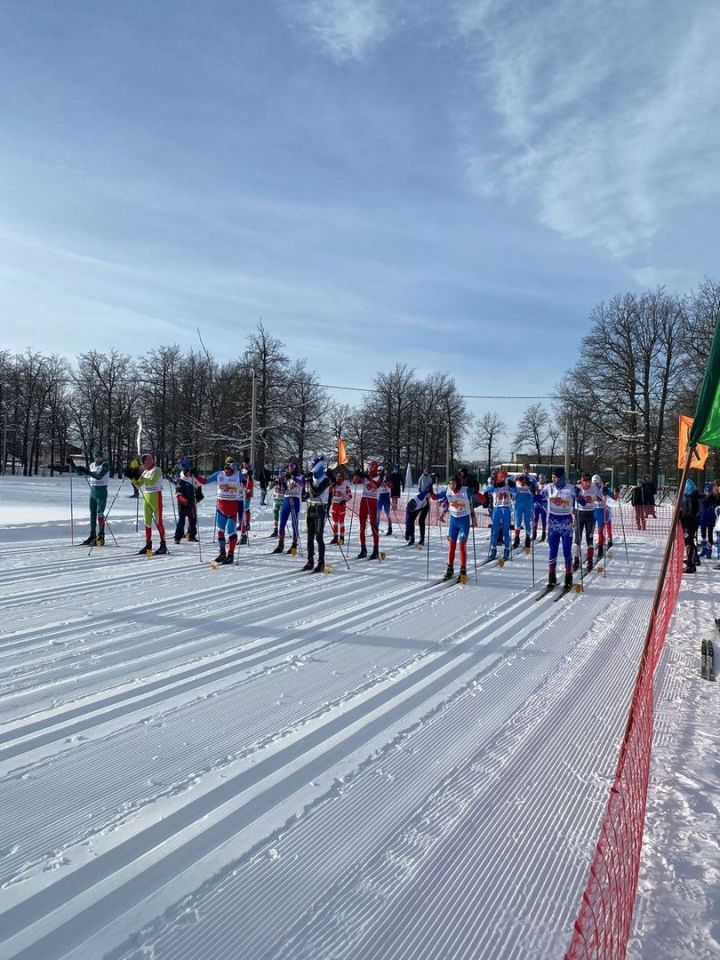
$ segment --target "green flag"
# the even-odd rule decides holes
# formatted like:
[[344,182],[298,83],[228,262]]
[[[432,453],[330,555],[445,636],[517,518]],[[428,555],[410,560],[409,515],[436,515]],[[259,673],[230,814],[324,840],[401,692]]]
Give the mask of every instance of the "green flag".
[[717,318],[713,341],[701,389],[693,424],[688,437],[689,444],[703,443],[716,448],[720,448],[720,313]]

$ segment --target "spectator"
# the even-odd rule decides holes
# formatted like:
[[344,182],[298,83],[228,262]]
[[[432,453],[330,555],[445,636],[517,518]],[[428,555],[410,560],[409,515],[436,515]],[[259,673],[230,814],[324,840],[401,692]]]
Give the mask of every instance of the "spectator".
[[639,483],[632,487],[630,501],[634,511],[637,530],[646,530],[646,519],[647,515],[645,511],[643,490],[641,484]]
[[693,480],[687,479],[680,509],[680,521],[684,534],[686,552],[684,573],[696,573],[696,566],[699,561],[696,544],[696,536],[698,528],[700,511],[700,499],[698,490]]
[[643,503],[645,510],[645,517],[656,518],[655,502],[656,488],[649,474],[645,474],[642,478],[641,484]]

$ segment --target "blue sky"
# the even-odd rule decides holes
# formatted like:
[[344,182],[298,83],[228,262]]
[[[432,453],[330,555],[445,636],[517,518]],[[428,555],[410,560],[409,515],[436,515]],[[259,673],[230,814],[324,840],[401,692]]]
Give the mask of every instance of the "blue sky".
[[[404,361],[422,374],[447,369],[465,394],[547,394],[574,360],[593,305],[618,293],[663,284],[682,293],[717,270],[719,196],[720,4],[715,0],[586,0],[181,0],[65,0],[6,0],[0,7],[0,301],[4,347],[69,354],[113,347],[135,355],[161,343],[198,347],[197,326],[210,350],[220,358],[236,357],[259,319],[327,383],[367,386],[376,372]],[[496,409],[512,426],[529,401],[477,401],[470,402],[474,414]]]

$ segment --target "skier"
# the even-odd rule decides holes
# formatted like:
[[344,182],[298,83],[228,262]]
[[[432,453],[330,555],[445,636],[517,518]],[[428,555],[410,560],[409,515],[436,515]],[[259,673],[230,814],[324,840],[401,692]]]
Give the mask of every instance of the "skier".
[[189,457],[183,456],[178,461],[178,471],[174,473],[171,482],[175,488],[178,507],[178,517],[174,535],[174,543],[179,544],[185,535],[185,527],[187,522],[187,539],[191,542],[197,542],[197,490],[206,482],[205,478],[195,476]]
[[392,511],[397,520],[398,501],[401,495],[402,485],[402,480],[398,465],[395,465],[389,477],[391,492],[391,503]]
[[383,510],[387,516],[388,526],[386,535],[392,535],[391,498],[391,485],[386,476],[385,468],[380,466],[379,473],[381,484],[378,490],[377,507],[377,523],[379,527]]
[[580,568],[580,552],[584,533],[586,542],[586,567],[588,572],[592,571],[594,559],[594,546],[595,510],[599,502],[602,502],[602,488],[593,484],[591,474],[587,472],[583,472],[576,490],[583,499],[581,503],[578,499],[577,520],[574,542],[573,572]]
[[450,478],[447,489],[438,495],[437,499],[441,507],[442,514],[450,513],[448,529],[448,553],[447,570],[442,580],[450,580],[454,575],[454,563],[456,548],[459,544],[460,562],[459,583],[465,583],[467,575],[467,546],[473,502],[473,494],[469,492],[468,488],[463,486],[461,478],[456,475]]
[[537,534],[538,524],[542,526],[541,542],[545,540],[546,536],[546,525],[547,513],[543,492],[546,482],[546,478],[544,474],[539,474],[533,497],[533,513],[532,536],[533,541],[537,539]]
[[515,530],[513,548],[518,548],[520,544],[520,533],[523,526],[525,530],[525,549],[530,548],[533,510],[533,498],[536,484],[534,479],[530,476],[530,464],[525,464],[521,473],[515,477],[515,508],[514,512]]
[[362,473],[358,471],[353,479],[353,483],[363,485],[358,521],[360,545],[360,551],[356,559],[368,558],[366,546],[366,526],[369,521],[373,544],[373,550],[369,557],[370,560],[379,560],[379,542],[377,508],[377,501],[378,491],[381,485],[378,462],[372,459],[369,463],[366,471]]
[[[610,510],[607,502],[608,498],[617,499],[615,492],[610,490],[609,485],[603,482],[601,476],[596,474],[592,476],[592,484],[597,492],[594,514],[598,535],[597,560],[602,559],[606,550],[612,546],[612,524],[610,516]],[[609,537],[605,536],[606,528],[609,529]]]
[[492,496],[493,503],[490,548],[488,560],[491,561],[497,558],[498,537],[502,534],[504,549],[504,559],[508,559],[511,551],[510,542],[510,528],[512,508],[512,500],[516,490],[514,481],[508,478],[506,470],[501,468],[491,474],[490,482],[486,488],[486,493]]
[[704,485],[703,493],[700,504],[700,512],[699,523],[701,539],[701,548],[700,553],[701,557],[710,559],[712,556],[713,531],[716,518],[715,509],[719,502],[716,494],[713,489],[712,483],[708,482]]
[[225,459],[223,469],[215,471],[206,478],[207,483],[217,482],[216,524],[219,553],[213,563],[225,565],[232,565],[234,561],[234,554],[238,538],[238,505],[244,502],[244,481],[234,456],[228,455]]
[[696,541],[700,512],[700,502],[699,493],[693,479],[687,479],[685,486],[685,491],[682,499],[680,511],[680,522],[683,529],[686,552],[684,573],[695,574],[698,560]]
[[270,481],[269,487],[273,500],[273,529],[269,538],[278,538],[278,523],[285,491],[285,483],[283,477],[283,472],[279,471],[277,476]]
[[330,488],[331,511],[331,520],[333,536],[329,543],[342,546],[345,541],[345,518],[347,505],[353,498],[352,489],[346,479],[344,467],[338,467],[335,473],[335,482]]
[[105,542],[104,530],[105,524],[105,518],[104,514],[108,493],[109,465],[105,460],[103,452],[97,449],[94,453],[94,460],[89,466],[89,479],[90,493],[89,500],[90,522],[90,534],[82,544],[86,546],[103,546]]
[[424,545],[426,522],[430,507],[430,501],[433,489],[434,479],[430,473],[429,466],[424,466],[418,481],[418,492],[410,498],[406,506],[405,523],[405,539],[408,546],[415,545],[415,524],[417,520],[419,530],[418,548]]
[[[316,573],[322,572],[325,567],[325,553],[324,528],[330,493],[330,489],[332,482],[325,469],[325,460],[323,456],[315,456],[310,462],[310,476],[307,480],[304,491],[307,501],[306,521],[307,525],[307,561],[302,569]],[[314,565],[314,547],[316,541],[318,548],[318,564]]]
[[278,544],[272,552],[276,554],[282,553],[284,549],[285,532],[288,520],[291,519],[292,537],[292,544],[287,553],[294,553],[297,549],[298,543],[299,521],[301,496],[305,481],[303,474],[299,470],[297,461],[293,456],[288,461],[282,476],[281,481],[284,491],[280,514]]
[[145,546],[138,551],[138,556],[152,551],[152,524],[154,520],[160,538],[160,544],[154,555],[163,555],[168,553],[165,538],[165,531],[162,512],[162,493],[163,477],[161,468],[155,464],[152,454],[146,453],[139,459],[143,470],[138,478],[131,481],[135,487],[142,490],[144,500],[143,511],[145,534]]
[[581,502],[575,487],[568,485],[563,467],[558,466],[552,469],[552,480],[542,491],[547,504],[548,521],[549,570],[548,588],[554,587],[557,582],[556,571],[558,550],[561,542],[565,564],[565,573],[564,588],[570,589],[572,582],[573,510],[577,502]]

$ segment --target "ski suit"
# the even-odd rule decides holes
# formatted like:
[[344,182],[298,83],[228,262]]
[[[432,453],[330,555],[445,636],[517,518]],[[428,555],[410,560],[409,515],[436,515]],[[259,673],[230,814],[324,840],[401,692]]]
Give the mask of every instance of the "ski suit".
[[608,538],[612,539],[612,526],[610,514],[610,510],[607,504],[607,498],[617,499],[615,495],[609,488],[608,484],[603,484],[601,488],[596,488],[596,497],[594,513],[598,536],[598,548],[604,548],[606,539],[605,536],[605,528],[608,527]]
[[109,464],[104,461],[100,463],[94,462],[89,465],[89,472],[90,496],[89,500],[90,520],[90,537],[96,537],[96,523],[99,530],[99,537],[104,539],[105,507],[107,502],[109,473]]
[[225,551],[227,541],[228,555],[233,556],[237,544],[238,514],[239,504],[243,502],[244,494],[243,476],[236,468],[229,473],[224,468],[209,475],[206,482],[211,483],[217,481],[216,523],[218,543],[222,555]]
[[162,490],[163,480],[161,467],[157,466],[144,470],[138,478],[132,482],[136,487],[141,488],[144,496],[143,513],[146,543],[150,543],[152,538],[152,523],[154,519],[161,541],[165,541],[165,532],[162,514]]
[[179,542],[184,535],[187,522],[188,538],[194,541],[197,537],[197,516],[196,489],[205,482],[205,478],[197,478],[188,470],[181,470],[174,480],[178,510],[178,517],[174,535],[175,542]]
[[531,535],[533,510],[533,496],[535,488],[535,481],[526,474],[521,474],[515,478],[515,534],[516,542],[519,538],[520,530],[524,527],[526,538],[526,546],[529,546],[529,539]]
[[353,478],[356,483],[362,483],[362,493],[359,512],[359,536],[361,548],[366,546],[366,523],[370,523],[374,551],[378,550],[379,545],[377,505],[378,490],[382,482],[379,476],[373,477],[366,473]]
[[345,531],[345,519],[347,503],[351,501],[353,497],[352,489],[347,481],[343,480],[332,485],[330,490],[331,506],[331,518],[333,537],[338,539],[340,543],[344,543]]
[[492,522],[490,545],[491,557],[496,553],[500,531],[503,532],[504,558],[509,558],[511,549],[510,542],[510,528],[513,500],[516,491],[514,480],[505,480],[499,486],[489,483],[486,488],[486,493],[491,494],[493,499]]
[[305,481],[304,477],[298,470],[285,474],[284,479],[285,489],[280,513],[279,528],[279,540],[284,542],[286,526],[289,518],[291,522],[292,536],[292,546],[297,547],[299,531],[299,524],[301,496]]
[[543,494],[547,504],[548,522],[549,569],[551,576],[555,577],[559,546],[562,541],[566,576],[572,576],[573,509],[577,501],[576,488],[566,482],[561,488],[551,482],[544,487]]
[[440,506],[449,512],[448,538],[448,567],[453,567],[457,544],[459,546],[461,569],[465,570],[467,563],[467,543],[470,527],[470,520],[473,506],[472,495],[466,487],[461,487],[459,491],[454,492],[448,488],[437,497]]
[[411,545],[415,543],[415,523],[418,522],[419,530],[419,545],[424,545],[426,521],[430,506],[430,487],[422,491],[418,491],[408,502],[406,506],[405,523],[405,539]]
[[589,566],[592,567],[594,548],[595,512],[598,502],[602,502],[602,489],[593,483],[586,488],[581,485],[575,488],[575,494],[584,499],[584,503],[578,504],[577,513],[577,519],[574,542],[574,555],[579,561],[583,535],[584,533],[587,549],[586,554]]
[[378,492],[377,507],[377,522],[379,526],[383,512],[385,512],[388,522],[388,535],[392,533],[391,500],[391,486],[389,481],[383,476]]
[[543,494],[544,485],[538,483],[533,494],[533,514],[532,535],[533,539],[537,539],[537,533],[538,523],[540,523],[542,530],[542,538],[544,541],[546,534],[547,513],[546,504]]
[[325,543],[323,534],[330,492],[331,481],[326,473],[317,479],[310,477],[306,483],[307,503],[306,521],[307,525],[307,561],[310,565],[314,559],[314,546],[317,541],[318,553],[318,563],[324,565],[325,551]]

